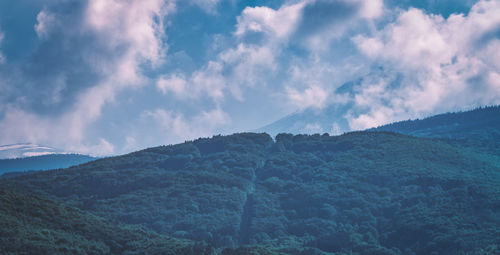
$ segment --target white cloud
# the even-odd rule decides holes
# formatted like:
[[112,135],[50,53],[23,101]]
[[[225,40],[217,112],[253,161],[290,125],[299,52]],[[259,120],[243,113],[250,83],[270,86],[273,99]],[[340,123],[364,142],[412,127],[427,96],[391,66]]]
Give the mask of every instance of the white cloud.
[[238,18],[237,28],[235,34],[240,37],[253,32],[264,33],[269,38],[287,40],[297,27],[298,22],[300,21],[302,8],[305,6],[305,2],[301,2],[291,5],[284,5],[277,10],[267,7],[246,7]]
[[171,91],[172,92],[177,95],[182,97],[186,96],[186,82],[185,78],[181,75],[173,74],[168,77],[163,76],[158,79],[156,85],[159,90],[164,94],[165,94]]
[[[277,69],[276,56],[280,54],[281,44],[285,42],[293,31],[300,17],[300,11],[305,3],[300,3],[292,5],[285,5],[277,10],[266,7],[246,7],[239,17],[234,36],[239,42],[233,48],[229,48],[219,53],[214,60],[209,61],[203,67],[189,75],[170,74],[168,79],[160,78],[157,82],[157,86],[162,92],[171,91],[180,99],[197,98],[207,96],[217,102],[221,102],[227,93],[239,100],[244,100],[243,89],[266,83],[266,78]],[[261,44],[247,43],[244,38],[248,33],[262,33],[263,39]]]
[[383,0],[359,0],[360,3],[361,1],[360,15],[362,18],[369,19],[377,18],[381,16],[383,12],[384,4]]
[[351,118],[349,124],[352,130],[359,130],[371,127],[376,127],[382,124],[389,123],[395,118],[393,109],[388,107],[382,106],[369,114],[362,114],[358,116]]
[[157,109],[153,111],[146,111],[143,116],[153,118],[160,126],[164,132],[161,133],[166,134],[164,138],[166,143],[181,142],[184,140],[189,140],[201,137],[205,137],[213,134],[216,129],[222,126],[230,124],[230,119],[228,115],[218,107],[210,111],[202,111],[201,113],[190,118],[185,118],[183,114],[161,109]]
[[[74,36],[91,35],[94,41],[90,42],[88,48],[75,49],[85,51],[86,62],[95,72],[100,73],[100,78],[95,84],[91,84],[78,94],[74,103],[67,111],[57,116],[43,117],[31,112],[10,106],[4,109],[5,115],[0,125],[5,132],[1,138],[0,143],[7,143],[11,141],[25,141],[48,144],[82,153],[104,154],[113,152],[113,145],[104,139],[97,139],[92,142],[85,136],[88,126],[100,117],[102,108],[108,103],[113,101],[117,92],[129,88],[135,88],[143,85],[149,80],[142,75],[142,66],[147,65],[155,67],[162,63],[168,46],[164,41],[166,36],[163,21],[165,16],[175,11],[175,5],[173,1],[165,0],[89,0],[85,6],[81,21],[71,23],[73,27],[68,28],[62,19],[66,17],[53,14],[47,9],[42,10],[37,16],[38,23],[34,27],[40,38],[46,38],[57,29],[61,30],[63,35],[67,36],[66,31],[81,31]],[[67,86],[71,86],[71,80],[64,80],[51,96],[53,101],[58,101],[62,98],[59,92]]]
[[[304,8],[322,1],[313,1],[305,0],[292,3],[286,3],[277,9],[266,7],[246,7],[238,18],[234,36],[237,42],[235,46],[222,51],[216,57],[201,68],[190,75],[178,74],[171,74],[164,76],[157,80],[157,88],[164,93],[171,92],[180,99],[190,99],[208,96],[218,103],[228,94],[239,100],[244,100],[245,90],[257,86],[270,86],[269,81],[280,71],[285,71],[289,68],[278,60],[289,45],[294,39],[292,38],[303,21]],[[284,103],[304,110],[307,107],[323,108],[328,104],[339,100],[345,103],[345,99],[340,96],[331,97],[327,96],[333,89],[332,84],[334,80],[341,81],[336,75],[341,74],[346,77],[345,73],[355,72],[359,67],[346,64],[342,67],[333,66],[326,62],[315,60],[311,62],[316,69],[310,67],[311,61],[307,60],[307,65],[291,67],[291,78],[286,83],[274,85],[283,88],[283,84],[287,84],[286,97],[291,101]],[[380,16],[383,9],[383,1],[377,0],[370,2],[354,0],[356,1],[338,1],[337,5],[353,7],[353,13],[346,19],[372,19]],[[332,31],[325,29],[314,35],[318,43],[325,46],[325,37],[331,37]],[[339,22],[342,24],[332,24],[344,28],[348,27],[346,22]],[[304,84],[313,84],[305,88]],[[353,71],[348,71],[349,67]]]
[[412,8],[400,13],[396,21],[375,32],[373,36],[357,36],[353,38],[361,52],[376,64],[383,66],[384,70],[399,74],[400,80],[374,75],[360,86],[354,98],[355,105],[358,109],[366,109],[364,113],[356,115],[353,110],[347,115],[352,129],[361,129],[411,117],[421,117],[443,111],[451,111],[467,107],[500,103],[500,97],[496,76],[500,70],[499,60],[500,44],[498,39],[488,37],[500,24],[500,1],[480,1],[471,8],[469,15],[453,14],[446,19],[438,15],[427,14],[420,10]]
[[172,1],[154,0],[135,0],[131,1],[115,0],[90,0],[85,13],[85,29],[96,34],[105,46],[112,52],[121,51],[120,57],[110,62],[104,59],[94,59],[97,69],[103,70],[104,76],[100,83],[81,94],[69,119],[72,126],[72,137],[80,139],[86,125],[92,122],[99,117],[104,104],[113,100],[116,93],[125,88],[139,86],[147,82],[141,73],[141,65],[149,63],[154,67],[162,62],[167,46],[163,40],[165,36],[163,18],[175,10],[175,5]]
[[24,157],[30,157],[39,156],[55,154],[55,152],[25,152],[21,155]]
[[[26,141],[51,144],[57,147],[86,151],[108,152],[115,149],[108,141],[97,138],[90,141],[85,137],[90,126],[101,117],[101,111],[121,90],[141,88],[144,84],[153,83],[158,91],[181,100],[200,100],[199,108],[212,103],[217,107],[193,116],[181,110],[177,112],[160,109],[148,112],[145,116],[158,122],[166,133],[179,140],[209,135],[230,123],[230,119],[221,107],[227,103],[231,108],[235,98],[241,106],[247,96],[256,98],[264,93],[271,98],[286,99],[279,102],[266,102],[266,106],[283,107],[288,112],[310,108],[322,109],[333,104],[339,108],[352,103],[353,109],[346,114],[352,128],[362,128],[408,117],[419,117],[464,105],[490,104],[499,100],[500,40],[490,36],[500,24],[499,1],[479,1],[467,15],[452,15],[447,18],[429,14],[417,9],[399,10],[389,13],[397,16],[387,18],[382,0],[337,0],[333,1],[307,0],[286,1],[278,10],[267,7],[246,7],[237,19],[237,24],[230,35],[218,34],[224,41],[209,54],[213,57],[198,69],[189,73],[177,70],[159,77],[144,72],[144,67],[153,69],[163,64],[167,50],[164,18],[176,10],[175,0],[89,0],[82,15],[73,15],[83,19],[70,25],[64,19],[71,19],[50,8],[43,9],[38,15],[35,27],[38,37],[49,42],[57,37],[52,35],[60,30],[70,31],[74,41],[84,34],[93,40],[88,47],[81,49],[84,64],[97,73],[98,79],[92,84],[81,89],[65,113],[43,117],[13,105],[1,104],[0,111],[6,114],[0,125],[3,134],[0,143]],[[50,79],[52,92],[47,94],[48,101],[59,102],[66,100],[64,91],[73,88],[71,78],[63,73],[56,79]],[[220,0],[190,0],[187,5],[195,5],[214,15]],[[125,139],[125,148],[136,147],[141,135],[139,131]],[[347,81],[355,81],[352,88],[344,88],[341,95],[335,94],[336,89]],[[338,131],[345,126],[343,119],[331,127]],[[316,16],[323,6],[331,8],[322,17]],[[381,67],[384,71],[368,73],[374,66]],[[313,123],[307,128],[319,131],[317,123]],[[352,41],[344,42],[345,37],[352,37]],[[331,128],[320,126],[324,131]]]
[[82,151],[83,149],[84,153],[86,150],[88,154],[93,155],[110,155],[115,152],[115,149],[113,145],[105,139],[103,138],[99,138],[99,143],[93,146],[87,147],[85,147],[81,149],[78,150]]
[[235,97],[243,101],[243,96],[241,90],[244,87],[252,87],[266,82],[267,75],[271,74],[276,70],[277,66],[275,59],[278,50],[270,45],[264,45],[260,47],[256,47],[251,45],[240,44],[235,48],[226,50],[219,55],[219,62],[223,64],[226,69],[232,70],[226,74],[227,84],[231,84],[230,90]]
[[58,22],[54,14],[50,13],[48,10],[45,9],[38,13],[37,18],[37,24],[35,24],[34,28],[36,33],[39,38],[46,38],[50,35],[50,31],[57,23]]
[[327,103],[328,95],[329,97],[330,92],[320,87],[315,85],[311,85],[311,86],[303,91],[299,91],[293,88],[287,88],[287,93],[288,97],[292,104],[293,104],[301,110],[308,108],[316,108],[321,109],[325,107]]
[[135,0],[131,1],[115,0],[90,0],[86,12],[85,20],[90,30],[98,33],[101,39],[104,40],[109,48],[115,50],[121,47],[125,47],[129,50],[124,52],[123,56],[115,70],[113,70],[115,77],[117,74],[123,83],[127,80],[138,81],[136,76],[138,65],[143,61],[148,61],[154,65],[159,64],[164,56],[167,46],[163,41],[164,35],[164,29],[163,18],[168,14],[175,11],[175,2],[159,0]]
[[226,93],[230,93],[234,97],[239,100],[244,100],[242,89],[264,83],[266,76],[271,73],[276,69],[275,56],[272,49],[265,46],[260,47],[251,45],[239,44],[234,48],[230,48],[220,53],[215,60],[210,61],[201,68],[187,77],[181,74],[172,74],[161,77],[157,80],[157,88],[163,92],[172,91],[180,99],[196,99],[202,97],[208,97],[217,102],[221,102],[224,98]]
[[357,45],[361,51],[365,54],[370,57],[377,57],[382,51],[384,44],[380,41],[374,38],[368,38],[361,35],[358,35],[353,38],[353,40]]
[[446,42],[446,38],[442,35],[441,30],[444,21],[441,16],[427,15],[418,9],[410,9],[399,16],[395,24],[388,25],[383,31],[379,33],[377,38],[368,38],[361,36],[355,37],[354,41],[357,43],[362,51],[369,56],[374,57],[378,57],[385,60],[391,60],[398,64],[406,66],[422,67],[431,64],[435,65],[444,64],[449,62],[453,56],[453,51]]
[[210,98],[217,102],[224,98],[224,90],[226,87],[226,78],[221,73],[224,66],[219,62],[213,61],[209,61],[202,69],[198,70],[188,77],[186,77],[182,74],[172,74],[159,77],[156,82],[157,88],[164,94],[171,92],[179,99],[185,100],[186,99],[197,99],[203,96],[209,97]]
[[80,120],[81,115],[67,114],[58,118],[46,118],[14,108],[9,108],[5,113],[4,119],[0,124],[0,128],[2,131],[2,143],[15,143],[19,141],[34,143],[42,143],[54,145],[54,147],[63,148],[67,151],[77,152],[82,153],[99,156],[112,154],[115,151],[113,145],[103,138],[99,138],[97,141],[93,142],[83,139],[81,128],[85,127],[79,122],[87,120]]

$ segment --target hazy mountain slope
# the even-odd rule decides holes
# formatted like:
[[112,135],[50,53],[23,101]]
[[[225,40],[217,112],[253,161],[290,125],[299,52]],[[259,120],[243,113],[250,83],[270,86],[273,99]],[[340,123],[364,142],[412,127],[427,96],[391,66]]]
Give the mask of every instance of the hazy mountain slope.
[[479,108],[474,110],[463,112],[441,114],[420,120],[410,120],[398,122],[371,129],[368,131],[390,131],[419,137],[438,138],[451,144],[455,144],[469,148],[473,151],[480,151],[495,155],[500,155],[500,106],[493,106],[491,107]]
[[313,109],[307,109],[293,113],[268,125],[252,131],[255,132],[263,132],[268,133],[274,137],[275,136],[280,133],[304,134],[327,133],[337,135],[341,134],[350,130],[347,120],[342,116],[345,114],[347,106],[341,107],[331,106],[321,110]]
[[397,122],[371,129],[369,131],[391,131],[415,136],[426,137],[461,139],[467,138],[482,139],[500,138],[500,106],[493,106],[491,107],[480,108],[473,110],[464,112],[448,113],[438,115],[419,120],[420,119]]
[[500,242],[500,162],[494,158],[485,158],[479,153],[472,153],[457,145],[452,145],[439,141],[381,132],[356,132],[336,137],[279,135],[275,142],[266,134],[240,134],[224,137],[219,136],[172,146],[157,147],[118,157],[99,160],[64,170],[47,171],[2,181],[0,185],[47,195],[103,217],[125,223],[138,223],[164,234],[205,241],[217,247],[249,245],[262,245],[284,253],[390,254],[489,254]]
[[173,254],[212,254],[212,249],[203,244],[190,241],[169,238],[135,226],[120,225],[72,207],[38,196],[21,194],[9,191],[0,190],[0,254],[7,254]]
[[[346,104],[332,104],[323,109],[319,109],[309,108],[301,110],[288,115],[265,126],[251,131],[254,132],[264,132],[269,134],[273,137],[280,133],[303,134],[317,134],[328,133],[331,135],[339,135],[351,130],[347,119],[344,117],[348,111],[352,109],[352,103],[348,103]],[[358,80],[345,83],[335,90],[336,95],[348,95],[352,97],[357,86],[363,82],[363,78]],[[383,73],[379,73],[379,75],[383,75]]]
[[13,172],[18,172],[34,170],[46,170],[51,169],[66,168],[72,166],[81,164],[97,159],[93,157],[84,155],[76,154],[51,154],[47,155],[28,157],[23,158],[7,159],[0,159],[0,175],[4,173]]

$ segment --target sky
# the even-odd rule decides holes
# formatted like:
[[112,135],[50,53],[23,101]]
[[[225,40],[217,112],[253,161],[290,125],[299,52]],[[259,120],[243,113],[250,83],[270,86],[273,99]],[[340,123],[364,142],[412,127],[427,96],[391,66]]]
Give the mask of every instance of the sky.
[[350,106],[343,116],[353,131],[410,118],[420,118],[443,112],[464,110],[482,106],[500,104],[500,1],[444,0],[126,0],[8,0],[0,2],[0,144],[31,143],[41,144],[69,151],[100,156],[118,154],[153,146],[176,143],[217,134],[227,134],[256,129],[292,113],[312,109],[321,110],[334,106]]

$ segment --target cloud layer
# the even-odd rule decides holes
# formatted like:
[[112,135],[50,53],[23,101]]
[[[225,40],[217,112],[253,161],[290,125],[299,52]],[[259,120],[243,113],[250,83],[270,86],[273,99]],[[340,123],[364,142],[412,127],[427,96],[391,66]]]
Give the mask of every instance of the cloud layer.
[[[245,1],[108,0],[62,1],[53,0],[42,3],[34,15],[24,18],[33,20],[29,32],[6,28],[0,21],[0,78],[0,144],[31,142],[91,154],[114,154],[163,143],[172,143],[212,134],[242,131],[256,128],[282,116],[296,111],[336,109],[338,123],[333,121],[325,126],[309,122],[306,132],[343,131],[366,128],[397,120],[420,117],[442,112],[500,103],[500,1],[456,1],[437,4],[433,1],[408,1],[314,0],[272,1],[260,7]],[[15,57],[14,38],[20,38],[16,33],[33,33],[33,45],[23,56]],[[208,30],[203,24],[215,24]],[[181,23],[194,26],[178,27]],[[228,19],[224,14],[235,14]],[[339,126],[340,121],[349,125]]]
[[376,79],[374,83],[362,84],[355,98],[356,105],[367,108],[368,112],[352,118],[351,128],[365,128],[403,118],[424,116],[432,113],[500,103],[498,83],[494,77],[498,77],[500,71],[498,63],[499,37],[489,35],[500,29],[500,1],[481,1],[472,7],[468,14],[452,14],[446,19],[439,15],[426,14],[423,10],[411,8],[398,14],[396,21],[385,26],[370,36],[360,35],[352,38],[360,50],[370,61],[400,75],[401,79],[393,87],[394,79]]
[[[11,143],[23,140],[31,142],[48,143],[85,153],[103,154],[112,153],[113,148],[105,138],[87,139],[85,130],[88,125],[100,117],[102,106],[113,100],[116,93],[123,89],[142,86],[148,78],[143,75],[140,66],[144,64],[155,66],[161,62],[167,48],[163,40],[165,36],[163,24],[164,17],[176,9],[174,3],[154,0],[148,1],[112,1],[92,0],[87,2],[72,2],[62,5],[47,6],[38,13],[34,28],[40,41],[38,48],[22,68],[18,69],[19,77],[10,86],[21,84],[23,90],[17,91],[15,102],[2,102],[7,106],[0,126],[5,133],[1,138],[1,143]],[[28,97],[22,98],[29,90],[39,90]],[[32,79],[24,79],[20,76],[25,76]],[[37,108],[46,112],[37,112]]]

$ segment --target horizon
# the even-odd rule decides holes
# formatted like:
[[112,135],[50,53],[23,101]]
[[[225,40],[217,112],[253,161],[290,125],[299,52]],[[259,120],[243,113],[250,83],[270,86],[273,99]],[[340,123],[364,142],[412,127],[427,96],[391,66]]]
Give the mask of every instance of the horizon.
[[[159,144],[148,146],[150,147],[138,148],[133,151],[118,154],[102,155],[83,154],[76,152],[71,152],[58,150],[58,148],[54,148],[39,144],[25,143],[0,145],[0,160],[16,160],[28,158],[36,158],[41,156],[62,155],[77,155],[93,157],[95,159],[101,159],[111,157],[121,156],[136,152],[164,146],[174,146],[187,143],[191,143],[200,140],[223,136],[230,136],[242,134],[267,134],[275,143],[277,135],[311,136],[320,135],[337,136],[341,136],[352,133],[365,132],[385,132],[397,134],[402,134],[397,131],[375,130],[378,129],[392,126],[407,122],[422,121],[430,119],[437,118],[451,114],[471,113],[477,111],[495,108],[500,109],[500,105],[492,105],[490,106],[482,106],[471,109],[460,110],[453,112],[446,112],[421,118],[409,119],[392,122],[361,130],[353,130],[344,132],[337,134],[332,134],[327,132],[319,133],[291,133],[283,132],[276,134],[272,134],[268,132],[250,131],[243,131],[225,134],[213,134],[206,136],[202,136],[191,139],[168,144]],[[39,151],[32,152],[28,151],[19,156],[9,156],[3,155],[12,149],[17,149],[24,146],[31,146],[34,148],[20,148],[24,151],[31,149],[37,149],[52,150],[51,152],[43,151]],[[19,153],[15,151],[12,153]]]
[[36,0],[27,5],[25,1],[7,1],[0,3],[0,136],[0,145],[37,144],[69,152],[98,156],[118,155],[163,144],[175,144],[199,138],[257,130],[294,113],[335,111],[337,119],[329,120],[329,130],[313,122],[309,123],[316,133],[330,133],[337,126],[343,132],[362,130],[400,121],[427,118],[435,115],[500,105],[500,1],[472,0],[451,1],[381,0],[293,0],[251,1],[219,0],[78,1]]

